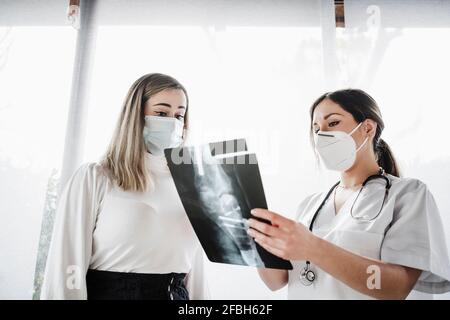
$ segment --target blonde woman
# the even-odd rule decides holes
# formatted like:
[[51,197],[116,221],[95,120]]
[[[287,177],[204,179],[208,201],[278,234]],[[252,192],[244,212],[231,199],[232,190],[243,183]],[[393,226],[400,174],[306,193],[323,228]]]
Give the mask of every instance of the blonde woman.
[[203,251],[186,215],[167,166],[163,152],[165,148],[182,145],[187,130],[188,98],[185,88],[175,79],[166,75],[153,73],[143,76],[134,83],[127,94],[112,140],[102,161],[82,165],[67,183],[59,201],[41,294],[41,299],[205,299],[208,295],[203,272]]

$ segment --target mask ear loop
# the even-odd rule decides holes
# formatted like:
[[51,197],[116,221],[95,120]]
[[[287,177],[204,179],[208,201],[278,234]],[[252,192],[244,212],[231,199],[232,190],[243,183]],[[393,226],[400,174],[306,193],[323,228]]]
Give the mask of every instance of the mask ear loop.
[[361,122],[349,133],[347,134],[351,136],[362,124],[362,122]]
[[[356,154],[367,142],[369,137],[367,136],[361,145],[356,149]],[[351,137],[353,133],[361,126],[363,122],[360,122],[349,134]]]
[[362,144],[356,149],[356,153],[357,152],[367,143],[369,137],[366,137],[366,138]]

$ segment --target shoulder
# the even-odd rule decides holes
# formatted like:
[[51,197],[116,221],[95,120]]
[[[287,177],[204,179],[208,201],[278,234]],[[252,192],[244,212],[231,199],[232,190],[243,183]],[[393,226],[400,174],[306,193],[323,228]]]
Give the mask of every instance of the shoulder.
[[392,182],[391,193],[395,203],[395,212],[397,212],[398,217],[403,216],[412,218],[416,216],[419,216],[424,219],[431,214],[432,215],[439,212],[438,206],[432,193],[426,183],[416,178],[401,178],[393,177]]
[[86,162],[79,166],[76,170],[74,174],[74,176],[85,177],[101,177],[105,175],[105,170],[101,164],[97,162]]
[[400,195],[402,194],[417,193],[426,193],[430,191],[426,183],[416,178],[406,177],[397,177],[390,175],[388,175],[392,185],[391,189]]
[[96,188],[105,185],[109,180],[109,176],[105,167],[101,163],[95,162],[86,162],[81,165],[77,168],[72,176],[71,180],[72,184],[74,183],[81,184]]

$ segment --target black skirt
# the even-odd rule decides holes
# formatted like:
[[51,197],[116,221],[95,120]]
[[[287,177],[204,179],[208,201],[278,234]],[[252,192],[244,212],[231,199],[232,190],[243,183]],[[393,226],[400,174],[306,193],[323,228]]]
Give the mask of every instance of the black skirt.
[[104,271],[89,269],[86,276],[87,292],[87,296],[88,300],[189,300],[189,295],[184,283],[186,273],[153,274],[133,273],[128,273]]

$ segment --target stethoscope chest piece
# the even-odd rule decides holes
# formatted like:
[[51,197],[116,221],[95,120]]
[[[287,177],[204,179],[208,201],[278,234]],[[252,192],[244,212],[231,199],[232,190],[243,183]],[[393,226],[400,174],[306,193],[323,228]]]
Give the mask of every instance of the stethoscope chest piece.
[[316,277],[316,276],[315,272],[310,269],[309,264],[306,265],[306,266],[302,268],[300,275],[300,281],[303,285],[308,286],[309,286],[315,281]]

